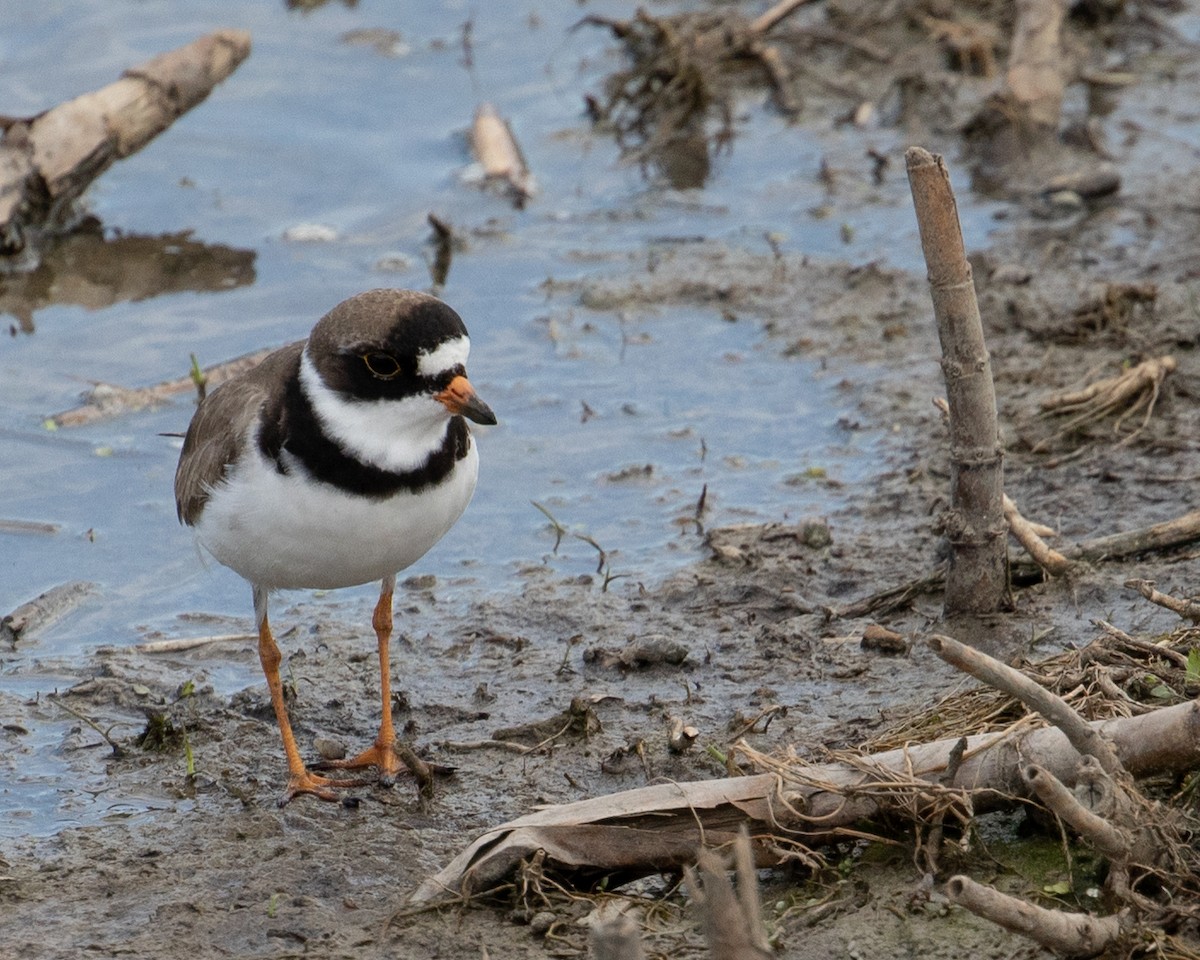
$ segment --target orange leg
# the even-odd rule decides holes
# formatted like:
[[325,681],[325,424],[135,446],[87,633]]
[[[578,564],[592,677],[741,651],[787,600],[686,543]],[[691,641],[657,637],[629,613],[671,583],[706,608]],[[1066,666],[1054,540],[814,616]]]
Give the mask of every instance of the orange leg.
[[396,775],[406,768],[394,751],[396,739],[393,723],[391,694],[389,649],[393,626],[393,597],[395,577],[391,575],[382,582],[380,597],[374,610],[372,622],[377,638],[381,678],[380,685],[382,704],[382,713],[379,733],[373,745],[354,757],[342,760],[327,761],[320,764],[320,769],[348,769],[353,770],[374,767],[378,770],[380,785],[392,786]]
[[266,606],[266,591],[254,590],[256,617],[258,623],[260,660],[267,682],[281,735],[289,769],[287,788],[277,803],[281,807],[300,794],[311,794],[326,801],[336,801],[340,799],[329,787],[358,785],[358,781],[338,781],[312,774],[305,766],[299,753],[286,709],[279,672],[282,656],[270,629]]

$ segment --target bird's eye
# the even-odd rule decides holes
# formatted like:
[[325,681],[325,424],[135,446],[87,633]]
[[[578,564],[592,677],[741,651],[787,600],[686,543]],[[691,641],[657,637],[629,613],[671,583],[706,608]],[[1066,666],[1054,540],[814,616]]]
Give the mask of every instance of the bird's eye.
[[370,373],[379,380],[391,380],[400,374],[401,366],[398,360],[391,354],[376,352],[363,355],[362,358]]

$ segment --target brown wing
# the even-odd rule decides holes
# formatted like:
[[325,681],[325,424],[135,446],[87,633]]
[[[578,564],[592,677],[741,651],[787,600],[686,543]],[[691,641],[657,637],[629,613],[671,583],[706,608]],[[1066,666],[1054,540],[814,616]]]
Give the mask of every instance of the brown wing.
[[236,457],[244,437],[265,406],[278,406],[270,402],[281,395],[289,378],[297,375],[304,340],[289,345],[269,355],[258,366],[224,383],[203,400],[195,412],[185,438],[176,473],[174,488],[179,521],[191,526],[198,521],[213,487],[223,480]]

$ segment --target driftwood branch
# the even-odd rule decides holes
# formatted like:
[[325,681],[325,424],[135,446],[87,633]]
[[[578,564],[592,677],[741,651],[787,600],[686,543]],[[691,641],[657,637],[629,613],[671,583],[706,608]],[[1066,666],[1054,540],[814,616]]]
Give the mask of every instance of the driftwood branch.
[[970,266],[966,258],[954,195],[943,159],[917,146],[906,151],[906,163],[937,322],[950,418],[951,504],[942,524],[952,552],[946,576],[945,609],[948,614],[995,612],[1003,606],[1008,594],[1002,502],[1003,470],[994,387]]
[[[76,427],[165,403],[171,398],[197,388],[194,376],[188,375],[141,388],[128,388],[107,384],[96,384],[89,393],[85,403],[77,407],[53,415],[46,421],[56,428]],[[253,352],[223,363],[204,368],[202,372],[203,380],[209,389],[254,367],[275,349],[270,348]]]
[[478,105],[471,128],[471,142],[476,158],[483,170],[485,182],[498,185],[518,210],[522,209],[536,191],[535,183],[509,123],[500,115],[492,104],[485,102]]
[[75,203],[92,181],[115,162],[136,152],[186,112],[198,104],[249,55],[251,42],[248,32],[223,29],[131,69],[116,82],[52,108],[34,117],[7,122],[0,143],[0,258],[28,267],[36,262],[39,243],[45,237],[71,227],[76,218]]
[[70,613],[95,592],[97,585],[84,581],[72,581],[55,586],[0,618],[0,641],[14,643],[19,639],[31,639],[37,632],[45,629]]
[[1085,720],[1061,698],[1018,671],[974,649],[945,636],[934,635],[929,639],[929,646],[946,662],[994,688],[1017,698],[1029,709],[1039,714],[1063,732],[1076,750],[1082,755],[1095,757],[1107,774],[1113,777],[1124,776],[1124,771],[1114,750],[1093,725]]
[[1091,841],[1101,853],[1111,860],[1126,862],[1129,856],[1132,842],[1128,832],[1111,823],[1088,808],[1052,774],[1037,764],[1032,764],[1024,770],[1024,778],[1036,795],[1049,809],[1078,833]]
[[1098,918],[1083,914],[1069,914],[1036,906],[977,882],[966,876],[960,875],[951,878],[945,889],[949,899],[976,914],[992,921],[1010,931],[1022,934],[1060,955],[1068,957],[1090,957],[1099,953],[1121,934],[1121,922],[1118,916]]
[[1042,538],[1048,529],[1032,523],[1022,516],[1016,504],[1005,494],[1002,498],[1003,513],[1010,530],[1036,563],[1052,575],[1061,576],[1069,572],[1072,566],[1071,561],[1045,543]]
[[1153,582],[1142,579],[1130,579],[1125,581],[1124,586],[1137,591],[1147,600],[1195,623],[1200,623],[1200,604],[1192,600],[1182,600],[1157,590]]
[[1122,559],[1146,553],[1158,552],[1177,548],[1200,540],[1200,509],[1168,521],[1130,531],[1113,534],[1084,541],[1065,553],[1070,559],[1097,562],[1110,559]]
[[[544,850],[546,865],[584,881],[607,876],[615,880],[682,868],[694,861],[697,848],[732,842],[743,824],[775,836],[787,835],[813,845],[837,841],[859,821],[878,814],[886,802],[885,792],[870,790],[884,771],[936,784],[944,774],[961,737],[879,753],[867,758],[864,765],[837,763],[814,765],[796,773],[785,771],[708,781],[661,784],[544,809],[488,830],[415,892],[414,901],[426,902],[488,890],[505,881],[525,858]],[[1073,784],[1081,757],[1060,730],[1049,726],[1013,734],[983,734],[970,736],[952,782],[941,789],[971,790],[973,810],[980,813],[1029,794],[1021,772],[1032,756],[1064,784]],[[1092,725],[1114,748],[1123,766],[1134,776],[1189,770],[1200,764],[1200,703],[1189,702],[1136,717],[1112,719]],[[754,845],[759,867],[779,863],[786,855],[777,846]]]

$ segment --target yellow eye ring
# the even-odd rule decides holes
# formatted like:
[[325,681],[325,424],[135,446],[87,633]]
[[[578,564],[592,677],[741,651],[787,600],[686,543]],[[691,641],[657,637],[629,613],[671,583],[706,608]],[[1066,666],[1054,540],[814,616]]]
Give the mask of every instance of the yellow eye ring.
[[390,354],[378,352],[362,355],[362,359],[370,373],[377,379],[386,380],[392,380],[401,373],[401,366],[398,360]]

